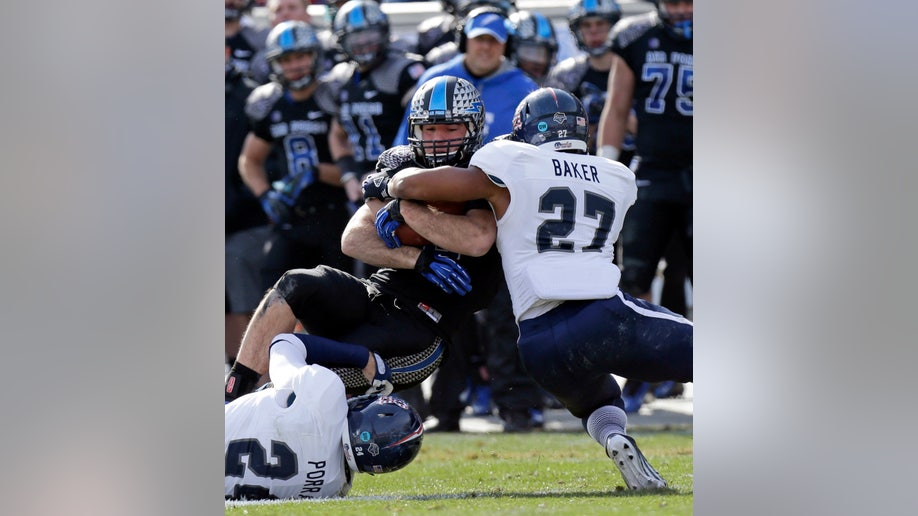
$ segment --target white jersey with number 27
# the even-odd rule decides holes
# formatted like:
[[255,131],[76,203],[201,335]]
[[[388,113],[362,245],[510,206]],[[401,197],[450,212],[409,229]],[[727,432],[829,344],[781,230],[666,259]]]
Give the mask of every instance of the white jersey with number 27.
[[511,199],[506,212],[497,223],[497,242],[517,322],[537,317],[567,300],[603,299],[616,295],[621,274],[613,260],[614,246],[622,227],[625,214],[636,199],[637,191],[633,172],[620,163],[597,156],[559,152],[549,149],[550,143],[539,147],[514,141],[498,140],[485,145],[473,155],[470,164],[483,170],[494,183],[508,189]]

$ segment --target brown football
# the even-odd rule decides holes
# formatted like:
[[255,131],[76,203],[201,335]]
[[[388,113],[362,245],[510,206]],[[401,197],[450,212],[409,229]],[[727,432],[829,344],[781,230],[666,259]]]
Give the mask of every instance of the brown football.
[[[406,223],[402,223],[398,228],[395,233],[403,245],[420,247],[431,243],[415,231]],[[432,201],[427,204],[443,212],[456,215],[465,213],[466,202],[436,201]]]

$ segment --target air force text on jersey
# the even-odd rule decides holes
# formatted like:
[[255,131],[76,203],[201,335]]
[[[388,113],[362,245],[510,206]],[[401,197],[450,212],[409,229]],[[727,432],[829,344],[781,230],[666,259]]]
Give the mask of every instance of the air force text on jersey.
[[591,182],[600,183],[598,175],[598,169],[593,165],[586,164],[552,158],[552,162],[554,170],[554,175],[560,177],[574,177]]

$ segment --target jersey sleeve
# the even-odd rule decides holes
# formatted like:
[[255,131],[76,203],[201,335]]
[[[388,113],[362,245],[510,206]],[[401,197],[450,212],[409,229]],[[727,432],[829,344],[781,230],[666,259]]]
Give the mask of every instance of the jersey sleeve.
[[346,394],[344,385],[339,376],[327,368],[313,364],[299,369],[291,381],[291,386],[296,396],[296,403],[308,405],[325,417],[335,420],[344,418],[347,411]]
[[508,183],[511,179],[507,177],[506,170],[506,164],[512,160],[513,145],[518,143],[505,140],[498,140],[487,144],[474,153],[470,161],[470,165],[480,168],[488,177],[493,182],[499,186],[506,187]]

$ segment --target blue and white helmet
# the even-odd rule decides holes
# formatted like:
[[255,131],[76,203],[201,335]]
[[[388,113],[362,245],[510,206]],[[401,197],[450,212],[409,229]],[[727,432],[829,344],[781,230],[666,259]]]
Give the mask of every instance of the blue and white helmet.
[[656,0],[659,15],[664,24],[665,28],[675,37],[681,39],[691,40],[693,31],[693,13],[681,14],[676,14],[669,11],[666,4],[678,2],[671,0]]
[[569,11],[569,26],[571,31],[575,37],[579,48],[592,56],[599,56],[607,52],[611,49],[611,45],[607,38],[603,45],[596,47],[589,47],[584,40],[580,28],[580,24],[585,18],[594,17],[598,17],[608,21],[610,24],[610,29],[619,21],[622,16],[622,11],[618,3],[613,0],[577,0]]
[[[439,76],[424,82],[413,95],[408,118],[408,141],[418,163],[426,167],[466,164],[482,142],[485,118],[485,109],[479,91],[467,80],[453,76]],[[422,132],[423,126],[433,124],[464,123],[467,131],[463,138],[443,140],[424,140]]]
[[[282,22],[273,28],[269,33],[266,39],[266,49],[265,58],[270,63],[272,71],[272,79],[293,90],[299,90],[308,87],[321,74],[321,45],[314,29],[306,22],[290,20]],[[278,59],[284,55],[303,52],[313,54],[313,63],[312,68],[303,78],[291,80],[285,78]]]
[[396,396],[373,396],[358,396],[348,400],[347,435],[344,441],[345,457],[351,470],[374,474],[391,472],[402,468],[411,462],[419,453],[423,439],[424,427],[420,416],[416,410],[404,400]]
[[378,3],[373,0],[349,0],[337,11],[333,23],[333,30],[339,46],[348,57],[363,67],[369,67],[380,61],[385,57],[389,47],[390,25],[388,17],[381,9]]

